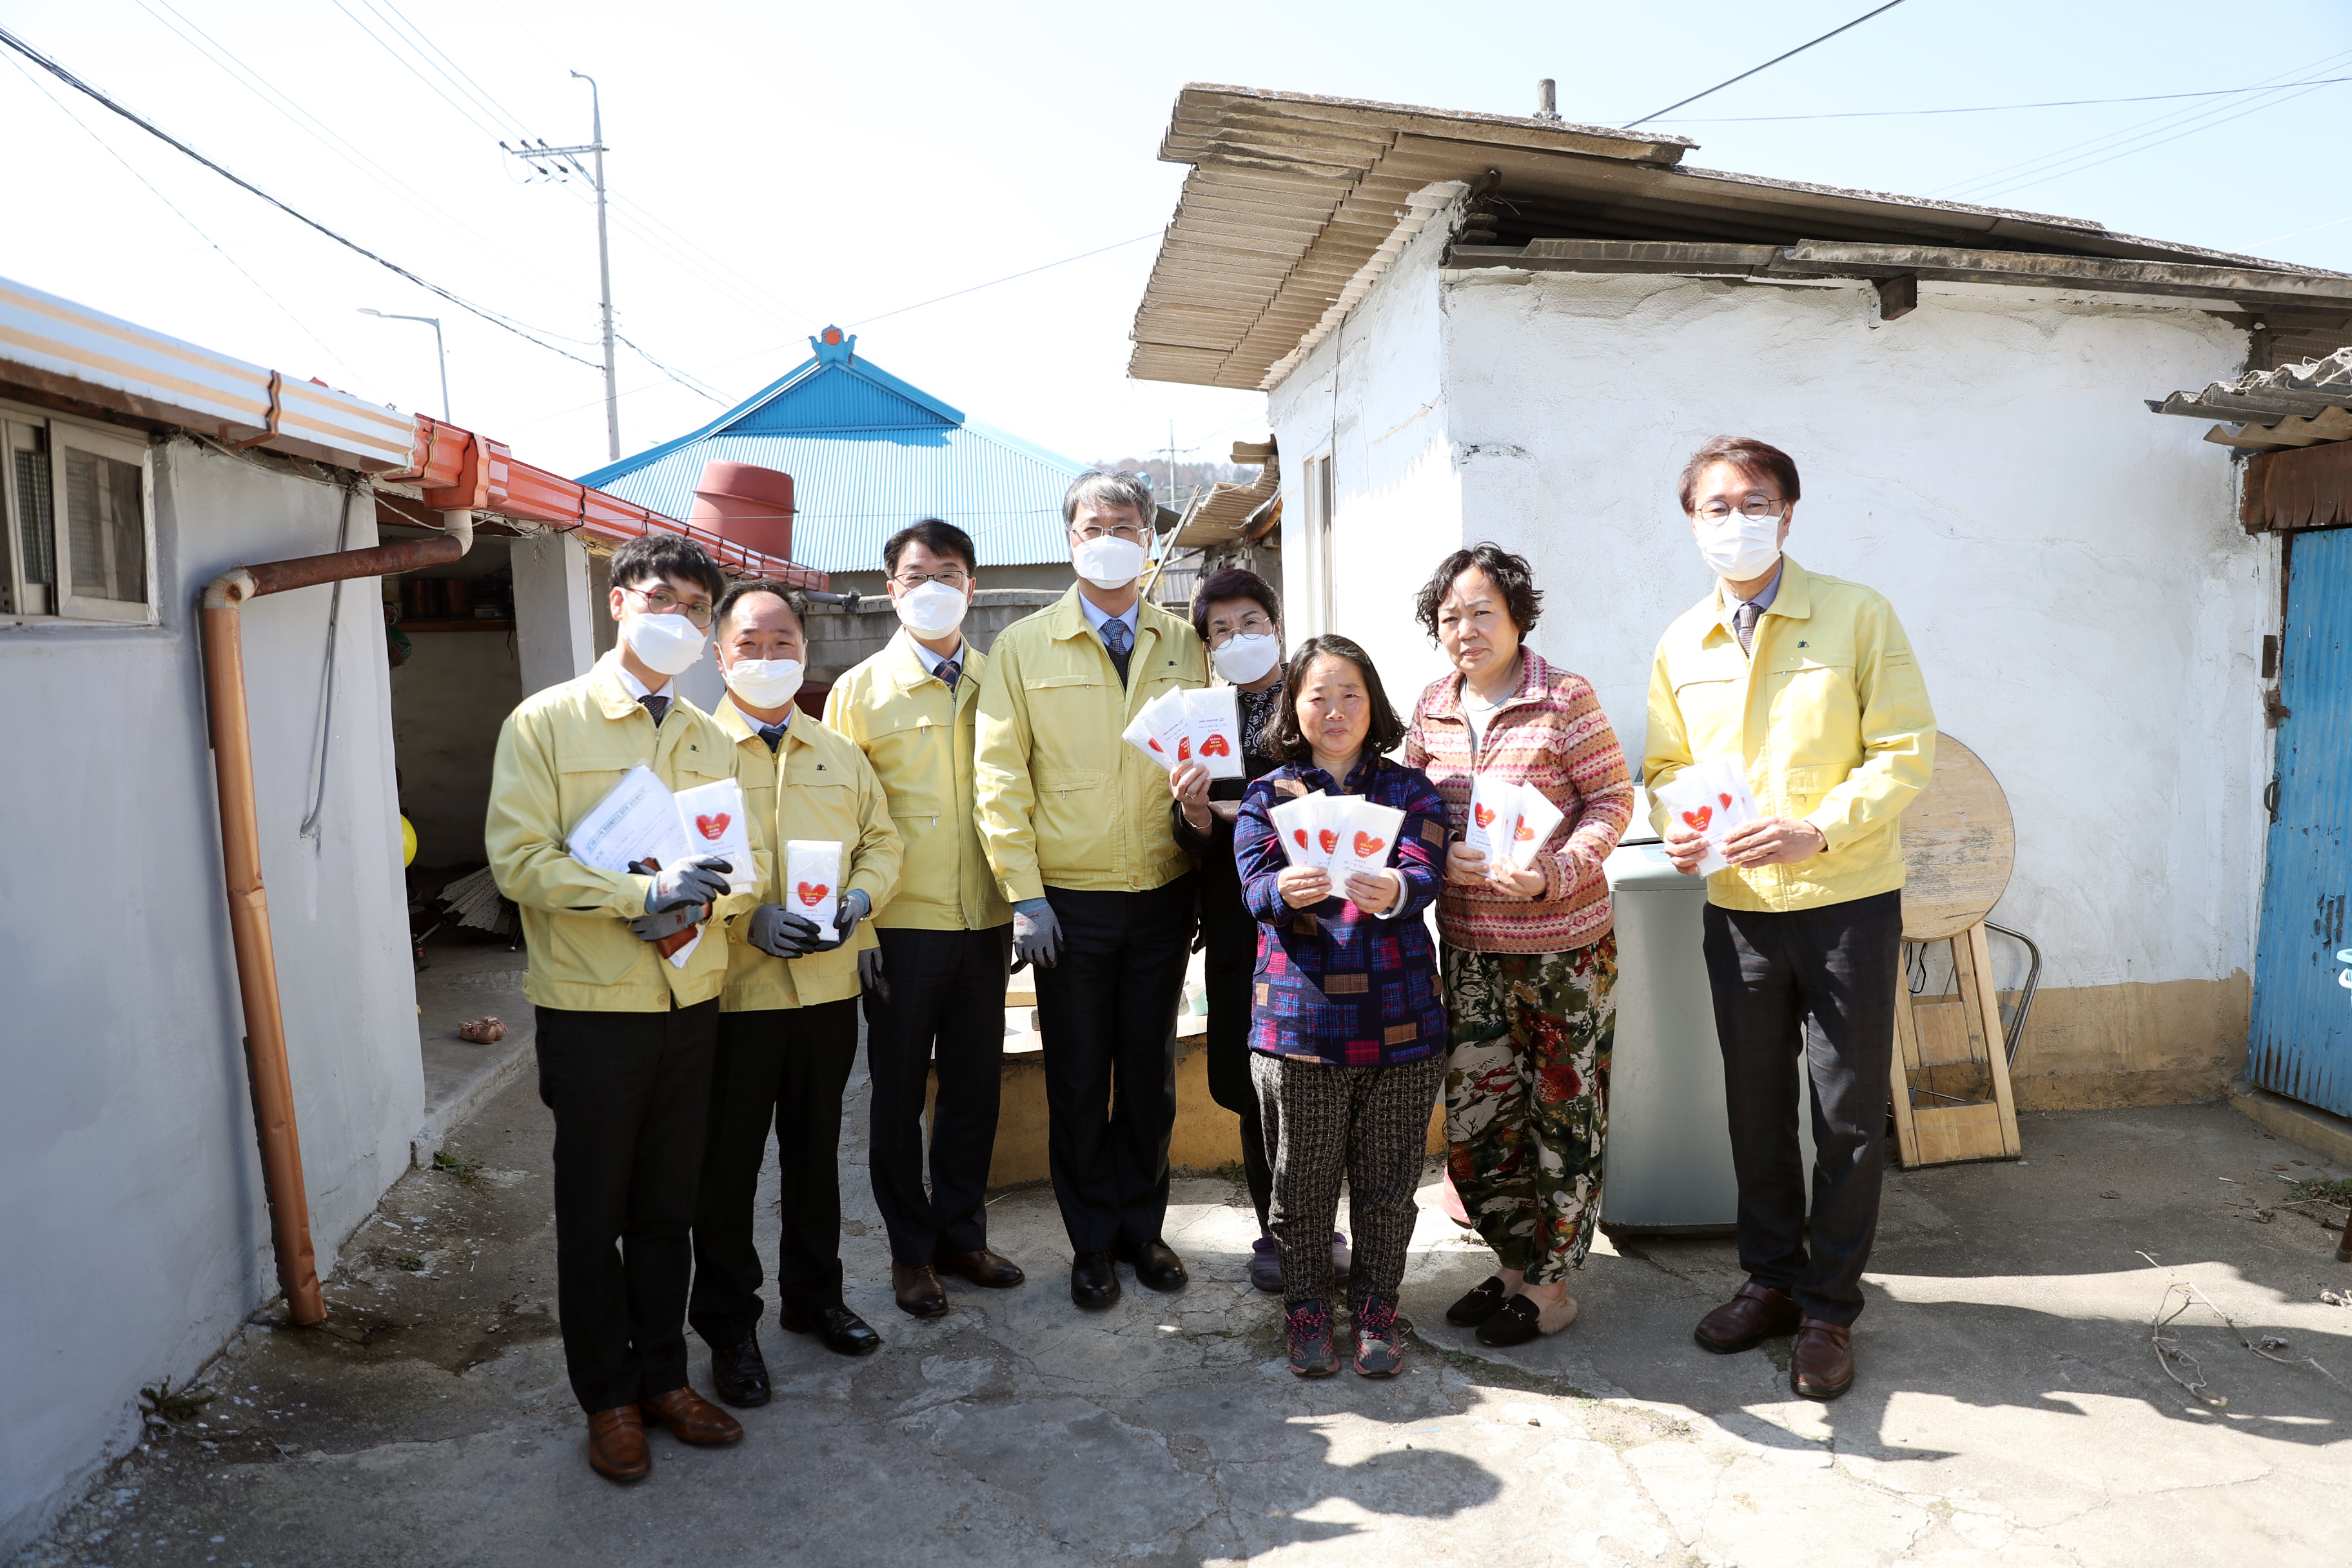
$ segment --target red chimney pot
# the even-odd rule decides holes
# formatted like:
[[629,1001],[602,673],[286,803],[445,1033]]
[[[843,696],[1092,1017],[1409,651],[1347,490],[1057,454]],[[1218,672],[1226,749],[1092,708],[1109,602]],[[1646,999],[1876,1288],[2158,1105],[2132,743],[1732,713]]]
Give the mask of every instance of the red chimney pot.
[[688,521],[695,527],[708,529],[728,541],[772,556],[790,559],[794,507],[793,480],[787,473],[763,467],[724,460],[709,461],[694,489],[695,499]]

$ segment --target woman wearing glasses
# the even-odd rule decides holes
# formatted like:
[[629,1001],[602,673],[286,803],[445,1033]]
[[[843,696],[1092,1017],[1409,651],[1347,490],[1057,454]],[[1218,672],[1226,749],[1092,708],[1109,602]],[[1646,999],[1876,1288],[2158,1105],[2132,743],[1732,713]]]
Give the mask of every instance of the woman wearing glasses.
[[[1212,1098],[1239,1118],[1245,1179],[1260,1227],[1249,1274],[1254,1286],[1270,1293],[1283,1289],[1279,1252],[1268,1226],[1272,1175],[1249,1059],[1250,995],[1259,927],[1244,904],[1234,851],[1234,827],[1247,784],[1281,765],[1282,759],[1266,749],[1265,732],[1279,703],[1285,676],[1279,597],[1264,578],[1245,570],[1225,568],[1207,573],[1196,590],[1191,616],[1217,674],[1234,689],[1246,779],[1212,781],[1202,764],[1187,762],[1170,776],[1174,832],[1178,846],[1199,859],[1203,966],[1208,1002],[1207,1065]],[[1346,1237],[1334,1233],[1334,1273],[1343,1284],[1349,1269]]]

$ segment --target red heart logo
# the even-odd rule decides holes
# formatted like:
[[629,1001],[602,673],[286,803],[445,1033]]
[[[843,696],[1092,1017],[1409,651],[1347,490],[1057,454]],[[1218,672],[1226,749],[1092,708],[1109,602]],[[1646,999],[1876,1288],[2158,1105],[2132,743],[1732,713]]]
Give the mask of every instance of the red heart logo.
[[1532,840],[1534,837],[1532,827],[1522,818],[1517,825],[1515,837],[1517,841],[1524,842]]
[[708,840],[716,841],[720,838],[732,818],[728,813],[697,815],[696,824],[698,830]]
[[1180,738],[1177,758],[1181,762],[1185,762],[1191,760],[1192,751],[1189,737]]
[[797,886],[796,892],[801,901],[806,906],[814,908],[830,892],[829,886],[822,883],[813,884],[803,880]]
[[1335,850],[1339,840],[1339,836],[1336,830],[1326,828],[1318,830],[1318,841],[1323,853],[1329,854]]
[[1695,812],[1685,812],[1682,814],[1682,820],[1695,831],[1703,833],[1710,823],[1712,816],[1712,807],[1702,806]]
[[1733,804],[1733,797],[1727,794],[1718,794],[1718,801],[1721,805],[1727,809]]
[[1308,836],[1306,829],[1293,829],[1292,837],[1301,848],[1306,848],[1308,845]]
[[1202,742],[1201,752],[1202,756],[1226,756],[1231,754],[1233,748],[1223,734],[1213,732]]
[[1147,739],[1147,745],[1155,752],[1164,752],[1164,747],[1155,739]]
[[1493,808],[1482,805],[1474,806],[1474,816],[1477,826],[1483,828],[1490,827],[1496,819],[1496,814]]
[[1354,837],[1353,847],[1356,858],[1363,859],[1371,858],[1385,848],[1387,841],[1383,838],[1376,838],[1365,831],[1359,830]]

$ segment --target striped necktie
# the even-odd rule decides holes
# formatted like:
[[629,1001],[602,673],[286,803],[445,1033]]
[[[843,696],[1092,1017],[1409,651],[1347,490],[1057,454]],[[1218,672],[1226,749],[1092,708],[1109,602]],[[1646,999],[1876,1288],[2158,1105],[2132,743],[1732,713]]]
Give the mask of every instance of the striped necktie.
[[961,664],[959,660],[951,658],[941,661],[932,672],[951,692],[956,689],[961,677]]
[[1735,628],[1743,652],[1751,652],[1754,630],[1762,611],[1752,602],[1744,602],[1738,608],[1734,616]]

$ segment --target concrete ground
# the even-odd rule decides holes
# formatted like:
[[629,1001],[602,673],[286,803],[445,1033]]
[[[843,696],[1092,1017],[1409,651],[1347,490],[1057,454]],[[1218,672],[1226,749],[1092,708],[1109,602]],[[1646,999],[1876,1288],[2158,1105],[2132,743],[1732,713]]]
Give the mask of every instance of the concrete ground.
[[[1112,1312],[1083,1315],[1066,1298],[1066,1249],[1048,1191],[1019,1187],[993,1200],[992,1239],[1033,1277],[1008,1293],[950,1284],[953,1312],[919,1324],[891,1307],[881,1231],[863,1181],[862,1102],[845,1139],[848,1299],[887,1339],[879,1355],[850,1362],[771,1326],[762,1335],[779,1394],[732,1449],[692,1451],[657,1436],[654,1475],[625,1490],[589,1472],[554,1322],[547,1119],[526,1077],[448,1141],[478,1171],[412,1173],[348,1250],[325,1327],[298,1331],[260,1320],[204,1375],[221,1395],[191,1418],[163,1422],[25,1562],[82,1564],[1002,1563],[1399,1563],[1767,1564],[2305,1564],[2352,1561],[2352,1309],[2321,1299],[2352,1287],[2317,1214],[2279,1205],[2283,1179],[2346,1173],[2223,1106],[2028,1116],[2025,1161],[1892,1175],[1852,1394],[1827,1406],[1790,1396],[1784,1341],[1734,1358],[1700,1352],[1689,1328],[1741,1279],[1727,1240],[1628,1238],[1598,1247],[1575,1286],[1583,1314],[1567,1332],[1514,1353],[1489,1353],[1442,1321],[1444,1304],[1488,1272],[1425,1191],[1405,1308],[1420,1327],[1408,1376],[1300,1383],[1281,1366],[1275,1303],[1243,1283],[1253,1225],[1237,1188],[1217,1176],[1180,1179],[1167,1234],[1192,1268],[1191,1289],[1166,1298],[1133,1287]],[[2191,1396],[2160,1366],[2149,1326],[2173,1284],[2191,1285],[2285,1363],[2263,1360],[2202,1304],[2169,1331],[2210,1403]]]

